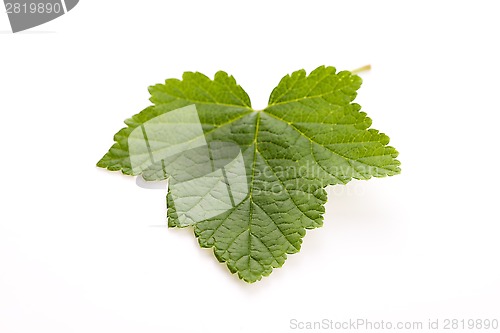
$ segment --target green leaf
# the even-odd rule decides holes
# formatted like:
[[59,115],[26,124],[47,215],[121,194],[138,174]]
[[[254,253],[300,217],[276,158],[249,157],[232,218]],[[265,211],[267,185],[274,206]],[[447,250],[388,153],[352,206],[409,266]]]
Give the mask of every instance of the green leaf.
[[[150,87],[151,101],[154,104],[126,121],[127,126],[115,135],[115,143],[104,157],[98,162],[98,166],[132,175],[140,174],[147,180],[159,180],[174,176],[165,171],[165,161],[137,171],[131,166],[129,140],[133,130],[154,118],[186,106],[195,105],[206,143],[229,142],[238,146],[241,150],[248,187],[247,195],[231,208],[218,215],[194,223],[194,232],[201,246],[213,249],[218,260],[227,264],[229,270],[248,282],[254,282],[271,273],[273,268],[282,267],[288,255],[298,252],[307,230],[322,226],[324,209],[327,198],[325,186],[343,184],[352,180],[397,175],[400,171],[397,151],[388,145],[389,139],[386,135],[370,128],[372,122],[354,101],[362,79],[348,71],[336,72],[335,68],[322,66],[307,75],[304,69],[285,76],[271,94],[268,107],[260,111],[253,110],[247,95],[232,77],[223,72],[218,72],[212,81],[201,73],[185,73],[182,80],[168,79],[165,83]],[[182,227],[171,184],[167,197],[169,227]],[[180,196],[188,199],[196,194],[184,189]],[[183,168],[190,168],[189,162],[184,162]]]

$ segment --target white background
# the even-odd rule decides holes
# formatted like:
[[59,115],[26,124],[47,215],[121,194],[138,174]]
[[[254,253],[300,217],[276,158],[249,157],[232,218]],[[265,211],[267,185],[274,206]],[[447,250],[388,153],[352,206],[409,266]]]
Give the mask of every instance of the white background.
[[[487,318],[500,318],[500,243],[498,146],[500,55],[498,40],[500,29],[498,1],[141,1],[83,1],[65,16],[21,34],[11,34],[6,14],[0,12],[0,162],[2,203],[0,207],[0,332],[121,332],[291,332],[290,319],[309,321],[365,318],[374,321]],[[400,153],[402,175],[354,183],[331,190],[323,228],[307,232],[300,254],[291,255],[283,267],[253,286],[240,281],[214,258],[210,250],[199,248],[190,230],[169,229],[165,227],[165,191],[138,188],[134,179],[95,168],[95,163],[106,152],[123,120],[149,105],[147,87],[188,71],[200,71],[211,76],[220,68],[235,76],[250,96],[255,108],[263,108],[271,91],[283,75],[304,67],[308,72],[322,64],[351,69],[370,63],[374,70],[363,74],[364,83],[357,100],[373,120],[373,127],[387,133]]]

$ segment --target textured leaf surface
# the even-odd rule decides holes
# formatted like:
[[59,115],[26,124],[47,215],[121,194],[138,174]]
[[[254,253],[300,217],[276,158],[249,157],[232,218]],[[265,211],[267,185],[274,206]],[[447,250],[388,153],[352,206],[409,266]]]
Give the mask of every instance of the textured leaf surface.
[[[371,121],[354,100],[362,80],[348,71],[336,72],[334,67],[319,67],[307,76],[304,69],[285,76],[271,94],[268,107],[261,111],[253,111],[247,95],[232,77],[223,72],[218,72],[212,81],[201,73],[185,73],[182,80],[169,79],[165,83],[150,87],[151,100],[154,104],[126,121],[127,126],[115,135],[116,142],[106,155],[98,162],[98,166],[132,175],[127,140],[133,129],[158,115],[195,103],[207,142],[222,141],[235,143],[241,148],[249,187],[247,197],[235,207],[222,214],[197,223],[193,229],[201,247],[213,248],[218,260],[227,264],[229,270],[248,282],[254,282],[271,273],[274,268],[281,267],[289,254],[298,252],[307,229],[312,229],[322,225],[327,185],[345,184],[352,179],[391,176],[400,173],[397,151],[388,145],[389,137],[371,128]],[[140,174],[147,180],[158,180],[167,177],[161,165],[154,165]],[[169,227],[180,226],[170,190],[167,199]]]

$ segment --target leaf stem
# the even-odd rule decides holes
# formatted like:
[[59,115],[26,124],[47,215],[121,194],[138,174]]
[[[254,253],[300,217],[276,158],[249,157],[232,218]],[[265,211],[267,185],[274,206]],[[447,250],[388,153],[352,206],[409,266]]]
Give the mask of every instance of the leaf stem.
[[371,70],[371,65],[369,64],[364,66],[363,66],[353,70],[351,70],[352,75],[353,74],[359,74],[359,73]]

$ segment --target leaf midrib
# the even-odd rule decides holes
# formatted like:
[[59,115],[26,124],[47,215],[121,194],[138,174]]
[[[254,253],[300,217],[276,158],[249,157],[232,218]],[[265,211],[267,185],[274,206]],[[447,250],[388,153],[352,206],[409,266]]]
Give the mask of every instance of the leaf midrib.
[[[255,128],[252,142],[250,146],[253,146],[253,152],[252,171],[250,179],[248,198],[235,207],[233,211],[247,200],[249,201],[249,215],[248,226],[240,233],[228,244],[226,249],[222,249],[224,255],[232,245],[243,233],[248,232],[248,253],[237,260],[241,260],[246,255],[248,260],[247,269],[251,270],[250,260],[252,260],[252,237],[258,238],[252,231],[252,222],[254,211],[254,204],[266,214],[268,213],[253,200],[253,192],[255,177],[255,169],[257,161],[257,154],[259,154],[267,165],[271,167],[268,160],[260,153],[258,145],[260,123],[262,119],[261,113],[264,113],[271,118],[284,123],[293,128],[298,133],[312,144],[321,145],[308,136],[291,123],[273,114],[265,111],[278,104],[293,103],[304,99],[303,97],[292,101],[288,101],[279,103],[274,103],[262,110],[255,110],[251,108],[246,112],[204,133],[206,135],[218,130],[225,126],[230,125],[243,118],[252,116],[256,112]],[[350,164],[355,161],[370,166],[372,165],[363,162],[351,159],[327,147],[324,148],[345,159]],[[269,216],[270,219],[292,248],[298,250],[296,246],[290,241],[280,228],[278,224]],[[232,211],[214,230],[211,237],[213,237],[217,231],[232,214]],[[275,260],[277,259],[272,251],[264,244]],[[291,199],[292,203],[296,205],[292,198],[291,194],[287,191],[288,195]],[[338,179],[336,176],[325,170],[330,175]],[[283,184],[282,180],[276,176],[278,180]],[[300,210],[308,219],[312,219],[306,215]],[[382,169],[384,168],[377,166]]]

